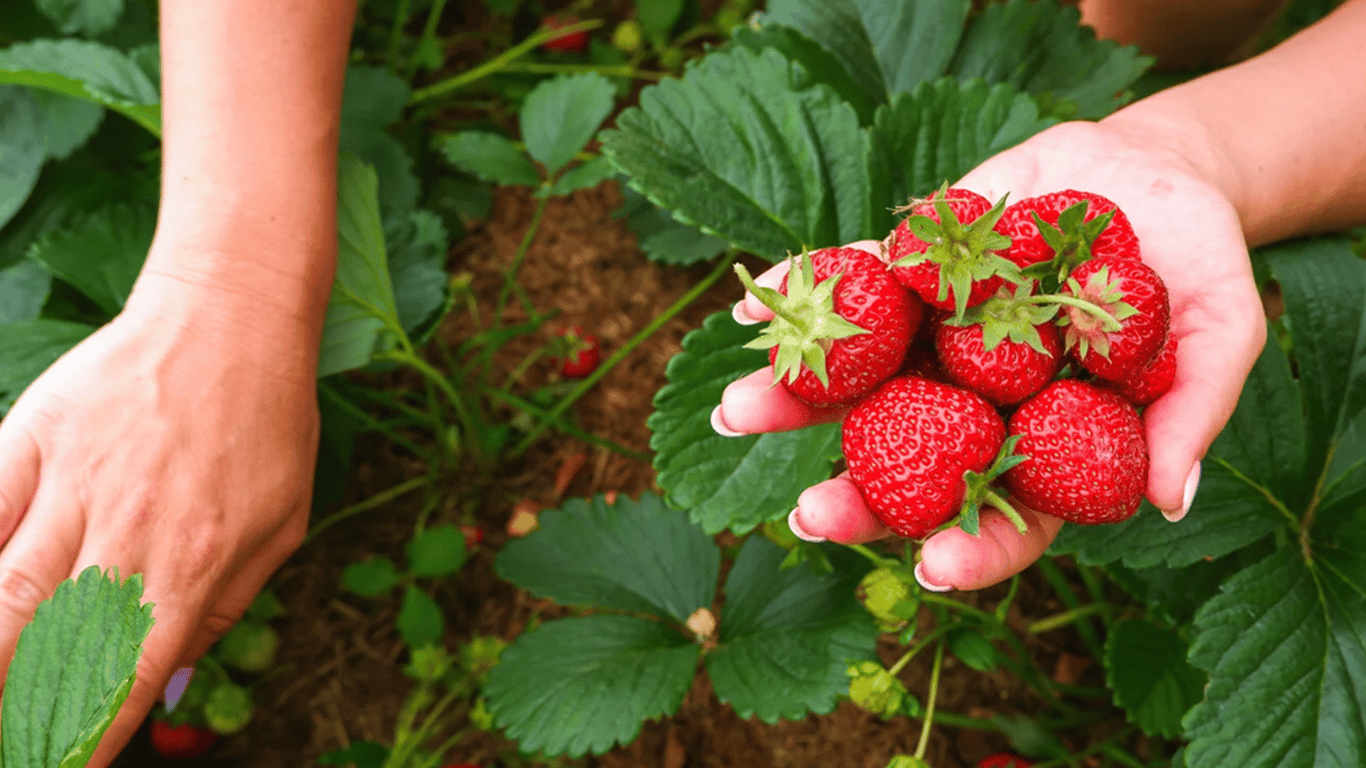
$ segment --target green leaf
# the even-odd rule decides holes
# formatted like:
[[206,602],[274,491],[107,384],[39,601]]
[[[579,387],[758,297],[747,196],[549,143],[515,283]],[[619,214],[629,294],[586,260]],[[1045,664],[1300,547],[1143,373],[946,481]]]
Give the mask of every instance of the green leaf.
[[1109,631],[1105,653],[1107,683],[1113,694],[1116,705],[1124,709],[1129,721],[1139,726],[1148,734],[1176,738],[1181,735],[1181,717],[1202,698],[1206,675],[1186,662],[1187,643],[1173,632],[1145,621],[1127,620],[1118,622]]
[[603,754],[614,745],[634,742],[645,720],[676,713],[692,682],[700,648],[678,631],[649,620],[623,616],[591,616],[550,621],[517,637],[491,672],[483,692],[499,726],[526,752],[580,756],[587,752]]
[[409,648],[417,648],[425,645],[440,642],[444,631],[444,619],[439,607],[427,593],[413,584],[409,584],[406,588],[402,605],[396,623],[400,635]]
[[111,203],[142,200],[154,193],[159,180],[155,175],[116,173],[94,167],[78,158],[49,162],[45,167],[28,201],[7,227],[0,231],[0,266],[8,266],[26,257],[32,244],[49,232],[69,224],[78,218]]
[[444,524],[426,530],[408,542],[407,549],[409,571],[416,577],[441,577],[455,572],[463,565],[467,558],[464,536],[453,524]]
[[35,319],[0,325],[0,415],[7,412],[22,391],[55,361],[94,331],[94,327],[85,324],[53,320]]
[[42,165],[47,156],[47,142],[43,132],[44,114],[26,88],[0,86],[0,228],[6,224],[25,203],[37,182]]
[[160,100],[156,86],[133,60],[117,49],[97,43],[73,39],[24,41],[0,50],[0,82],[23,85],[96,102],[125,115],[160,137]]
[[616,176],[617,172],[603,156],[596,156],[568,170],[556,180],[549,190],[550,195],[568,195],[577,190],[593,188],[603,182]]
[[30,257],[48,268],[53,274],[71,284],[91,299],[110,317],[121,311],[146,258],[155,231],[157,214],[154,206],[115,204],[102,209],[65,229],[50,233],[32,247]]
[[947,640],[949,649],[957,659],[970,668],[984,672],[992,672],[1000,666],[1000,655],[987,638],[971,627],[964,626],[955,628],[948,633]]
[[563,75],[540,83],[527,96],[520,113],[520,130],[528,153],[545,167],[547,174],[553,176],[569,163],[586,146],[613,108],[615,101],[615,88],[608,79],[594,72],[572,75]]
[[373,66],[354,66],[347,69],[341,118],[340,148],[342,152],[353,154],[373,166],[377,174],[380,202],[385,206],[407,211],[416,205],[419,192],[419,183],[413,169],[413,161],[400,142],[384,129],[401,117],[409,95],[407,83],[385,68]]
[[541,180],[539,173],[528,157],[509,139],[498,134],[482,131],[464,131],[445,135],[437,140],[436,147],[451,164],[486,181],[503,185],[521,185],[535,188],[540,186]]
[[444,224],[434,212],[421,209],[400,214],[390,208],[391,215],[384,220],[385,237],[389,268],[399,320],[404,330],[416,344],[424,342],[446,315],[452,298],[449,288],[449,275],[444,269],[450,242]]
[[0,753],[7,768],[77,768],[85,765],[131,690],[143,644],[153,624],[150,604],[142,604],[142,576],[134,575],[120,583],[116,571],[111,579],[101,573],[98,566],[90,566],[76,578],[60,583],[53,596],[39,605],[33,620],[20,635],[4,688]]
[[830,87],[857,112],[862,126],[871,124],[876,107],[884,100],[880,97],[875,99],[856,82],[839,58],[811,38],[798,30],[767,20],[758,29],[748,26],[737,27],[731,39],[733,44],[758,52],[766,48],[776,49],[789,59],[801,65],[814,82],[820,82]]
[[790,513],[802,489],[828,478],[839,455],[839,425],[824,425],[798,431],[733,438],[716,434],[709,419],[728,383],[767,365],[766,353],[742,347],[758,336],[757,328],[738,325],[727,311],[708,316],[702,327],[686,335],[682,352],[671,359],[665,372],[669,382],[654,398],[655,411],[648,420],[658,482],[671,506],[683,509],[709,534],[728,529],[741,533]]
[[39,106],[44,116],[44,124],[42,131],[47,143],[46,153],[48,158],[63,159],[87,142],[101,124],[105,109],[98,103],[44,90],[28,89],[30,96]]
[[51,286],[51,274],[33,262],[20,262],[0,270],[0,326],[20,320],[31,320],[37,318],[49,294]]
[[1056,123],[1056,119],[1040,117],[1036,101],[1006,84],[990,86],[981,81],[961,83],[945,77],[934,82],[922,83],[911,92],[898,94],[889,105],[879,108],[875,119],[876,135],[886,146],[886,156],[892,159],[892,175],[897,201],[903,202],[911,196],[925,197],[946,182],[953,182],[983,161]]
[[390,749],[374,741],[366,740],[357,740],[350,743],[345,749],[332,751],[319,756],[318,765],[361,768],[383,768],[384,762],[390,754]]
[[1152,62],[1133,47],[1120,47],[1115,42],[1097,40],[1092,29],[1080,25],[1080,14],[1075,7],[1061,7],[1053,0],[1012,0],[987,5],[969,26],[949,68],[949,73],[963,81],[980,78],[992,83],[1006,82],[1027,93],[1044,94],[1076,104],[1078,117],[1094,120],[1109,114],[1129,100],[1126,90]]
[[641,92],[640,106],[623,111],[615,129],[602,132],[603,154],[630,177],[630,184],[680,219],[739,247],[775,261],[791,253],[885,235],[891,228],[891,189],[885,166],[868,130],[860,128],[857,113],[827,86],[811,81],[805,69],[773,49],[757,53],[734,47],[707,56],[690,65],[682,80],[665,80]]
[[855,597],[856,586],[872,566],[851,550],[826,544],[823,548],[836,569],[830,576],[814,576],[809,568],[778,569],[787,552],[762,536],[751,536],[745,543],[728,576],[719,629],[719,646],[706,657],[707,670],[718,699],[731,705],[742,719],[756,716],[771,725],[781,718],[800,719],[811,713],[823,714],[833,711],[841,695],[848,693],[847,669],[851,662],[875,659],[874,649],[879,632],[872,618]]
[[728,244],[723,240],[705,234],[695,227],[675,220],[669,211],[656,206],[634,189],[622,185],[624,203],[622,208],[614,213],[614,217],[626,216],[629,228],[636,234],[638,247],[653,261],[678,266],[684,266],[713,259],[726,250]]
[[855,0],[770,0],[767,6],[767,19],[793,28],[815,41],[839,59],[850,76],[873,103],[879,104],[887,101],[887,88],[868,31],[864,25],[859,5]]
[[400,582],[400,575],[393,561],[383,557],[376,557],[348,565],[343,571],[341,581],[344,588],[364,597],[376,597],[390,592]]
[[1117,560],[1104,566],[1107,573],[1135,598],[1147,606],[1157,620],[1172,625],[1185,625],[1191,622],[1197,610],[1218,592],[1223,580],[1270,554],[1275,547],[1272,537],[1265,538],[1220,558],[1208,560],[1203,559],[1179,568],[1172,568],[1161,564],[1146,568],[1130,569]]
[[96,36],[113,28],[124,10],[124,0],[36,0],[37,7],[54,22],[63,33],[68,35],[79,34],[90,37]]
[[683,0],[636,0],[635,5],[637,18],[646,34],[652,38],[667,39],[672,29],[677,22],[682,12],[684,4]]
[[712,540],[689,522],[685,514],[666,507],[656,495],[646,493],[636,503],[623,495],[611,506],[600,496],[590,500],[572,499],[560,509],[542,512],[538,529],[523,539],[509,542],[496,560],[497,575],[540,597],[548,597],[565,604],[589,605],[669,616],[683,623],[697,608],[712,604],[719,572],[719,552]]
[[327,312],[319,363],[319,378],[369,364],[375,353],[394,343],[393,327],[398,325],[397,309],[390,277],[379,208],[377,175],[372,169],[353,156],[342,155],[339,165],[338,181],[339,187],[338,220],[339,252],[336,278]]
[[966,18],[973,5],[971,0],[938,0],[934,2],[886,2],[882,0],[854,0],[860,12],[863,26],[867,31],[882,73],[882,79],[889,94],[909,92],[924,82],[936,79],[944,72],[957,46]]

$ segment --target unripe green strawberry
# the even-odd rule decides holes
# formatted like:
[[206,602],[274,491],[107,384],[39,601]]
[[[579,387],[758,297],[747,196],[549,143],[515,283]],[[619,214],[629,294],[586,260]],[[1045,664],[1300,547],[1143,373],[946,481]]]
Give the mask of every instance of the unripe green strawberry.
[[900,712],[903,700],[907,692],[902,682],[876,662],[865,661],[848,666],[847,674],[851,679],[848,694],[852,702],[861,708],[878,715],[885,720]]
[[254,711],[254,703],[248,690],[240,686],[225,682],[211,692],[204,707],[204,716],[209,728],[221,735],[230,735],[242,731],[249,723]]
[[251,619],[243,619],[236,624],[221,638],[215,651],[215,656],[224,664],[247,673],[260,673],[270,668],[273,663],[279,644],[278,634],[270,627],[262,622]]
[[1140,261],[1129,259],[1095,258],[1074,269],[1061,290],[1061,295],[1077,297],[1105,309],[1121,325],[1117,331],[1106,331],[1096,316],[1069,306],[1060,322],[1064,327],[1065,349],[1087,370],[1104,379],[1115,382],[1128,381],[1149,365],[1166,344],[1169,329],[1170,313],[1167,290],[1164,283],[1152,268]]
[[640,50],[644,41],[643,32],[639,22],[631,19],[623,20],[615,29],[611,39],[612,46],[625,53],[631,54]]

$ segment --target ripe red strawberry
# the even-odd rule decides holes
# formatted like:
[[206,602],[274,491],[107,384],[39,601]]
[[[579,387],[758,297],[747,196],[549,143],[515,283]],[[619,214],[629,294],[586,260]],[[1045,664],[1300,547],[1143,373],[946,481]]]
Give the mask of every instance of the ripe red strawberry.
[[169,760],[190,759],[202,756],[212,748],[219,736],[212,730],[187,723],[179,725],[173,725],[163,720],[153,720],[150,729],[150,739],[153,749],[162,757]]
[[775,318],[748,347],[768,350],[777,383],[780,379],[793,394],[809,404],[825,407],[851,405],[898,371],[923,313],[923,305],[894,280],[880,258],[856,248],[825,248],[792,259],[791,269],[778,291],[757,286],[741,264],[735,270],[748,290],[775,312]]
[[1077,297],[1103,308],[1119,322],[1119,331],[1105,331],[1100,318],[1074,307],[1068,307],[1060,323],[1065,325],[1064,338],[1066,349],[1083,367],[1100,377],[1115,382],[1129,381],[1149,364],[1166,343],[1169,327],[1170,311],[1166,286],[1156,272],[1141,261],[1098,257],[1074,269],[1061,291],[1061,295]]
[[462,534],[466,551],[471,551],[475,549],[483,543],[485,536],[484,530],[481,526],[472,524],[463,524],[459,527]]
[[1032,768],[1033,763],[1013,754],[1003,752],[993,754],[984,758],[977,763],[977,768]]
[[[554,38],[544,43],[542,47],[547,50],[561,52],[580,53],[586,51],[590,42],[590,36],[588,30],[582,30]],[[551,29],[559,29],[576,24],[580,20],[575,17],[565,17],[547,16],[542,20],[544,25]]]
[[920,378],[897,376],[888,381],[853,408],[843,423],[842,444],[850,475],[873,514],[899,536],[922,539],[961,512],[971,517],[971,531],[975,532],[977,505],[988,500],[995,506],[1006,503],[986,486],[995,475],[990,471],[1005,443],[1005,426],[994,408],[974,392]]
[[1004,199],[994,206],[984,197],[968,190],[951,189],[946,186],[924,201],[912,206],[908,217],[892,233],[889,256],[895,278],[931,306],[951,310],[960,318],[966,309],[995,295],[1004,278],[1019,284],[1018,269],[1000,254],[1010,249],[1010,240],[999,231],[998,222],[1004,210]]
[[1025,284],[1013,295],[1005,292],[969,310],[961,323],[951,319],[941,325],[936,335],[936,346],[943,369],[952,383],[976,392],[994,405],[1003,407],[1017,404],[1040,390],[1056,376],[1062,365],[1063,349],[1060,335],[1053,319],[1057,312],[1057,305],[1045,306],[1030,301],[1029,286]]
[[1175,377],[1177,340],[1175,335],[1169,333],[1167,343],[1154,359],[1134,377],[1122,382],[1108,383],[1101,388],[1113,390],[1135,406],[1150,405],[1171,389]]
[[584,333],[581,328],[575,327],[562,330],[558,342],[564,346],[565,353],[563,357],[552,357],[553,363],[558,366],[561,375],[567,378],[583,378],[588,376],[599,366],[601,359],[601,349],[599,341],[592,335]]
[[1053,268],[1047,270],[1063,281],[1071,270],[1092,257],[1139,259],[1139,242],[1126,216],[1112,201],[1097,194],[1072,189],[1019,200],[1005,209],[998,228],[1012,239],[1012,245],[1006,257],[1022,269],[1049,261]]
[[1004,473],[1005,485],[1018,501],[1029,507],[1078,524],[1116,523],[1128,518],[1136,512],[1147,484],[1148,454],[1142,423],[1134,408],[1117,395],[1076,380],[1066,379],[1054,382],[1019,407],[1010,419],[1009,434],[1020,439],[1015,451],[1029,458]]

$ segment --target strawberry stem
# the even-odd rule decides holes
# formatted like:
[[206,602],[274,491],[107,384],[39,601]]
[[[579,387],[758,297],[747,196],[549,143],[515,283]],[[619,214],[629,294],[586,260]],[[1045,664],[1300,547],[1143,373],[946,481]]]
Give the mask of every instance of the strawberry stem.
[[[734,270],[744,287],[777,316],[799,327],[804,327],[805,323],[798,317],[787,311],[781,300],[781,294],[772,289],[759,286],[754,280],[744,265],[737,262],[734,266]],[[777,294],[777,300],[770,294]]]
[[1024,534],[1028,532],[1028,525],[1022,517],[1005,498],[993,491],[989,490],[985,493],[984,502],[1000,511],[1014,526],[1019,533]]
[[1099,319],[1103,324],[1103,329],[1109,332],[1117,332],[1122,329],[1119,323],[1107,310],[1086,300],[1058,294],[1045,294],[1029,297],[1028,302],[1038,304],[1062,304],[1075,307]]

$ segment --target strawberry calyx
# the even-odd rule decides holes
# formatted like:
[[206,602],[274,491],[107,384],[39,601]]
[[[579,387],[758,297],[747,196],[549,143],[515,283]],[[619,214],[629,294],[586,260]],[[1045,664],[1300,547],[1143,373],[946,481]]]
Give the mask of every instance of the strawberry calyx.
[[912,209],[928,203],[934,206],[940,221],[922,214],[912,215],[905,222],[915,237],[928,244],[926,250],[902,258],[891,263],[891,267],[910,267],[929,261],[939,266],[938,300],[946,301],[951,287],[954,295],[955,317],[960,319],[964,316],[972,283],[998,276],[1017,285],[1024,281],[1018,266],[997,252],[1010,249],[1011,241],[1009,237],[994,230],[1005,210],[1006,196],[1002,197],[992,208],[972,222],[960,222],[951,205],[954,199],[947,196],[948,188],[946,183],[931,200],[913,200],[907,207]]
[[1064,209],[1059,215],[1055,226],[1042,218],[1036,210],[1030,212],[1044,241],[1055,253],[1053,259],[1028,266],[1023,271],[1023,275],[1041,280],[1045,292],[1053,292],[1060,288],[1072,270],[1092,257],[1091,246],[1109,225],[1117,210],[1109,211],[1089,221],[1084,220],[1089,208],[1089,201],[1082,200]]
[[1011,342],[1028,344],[1041,354],[1049,355],[1037,330],[1037,326],[1053,321],[1062,307],[1067,306],[1086,317],[1104,331],[1115,332],[1121,329],[1118,321],[1102,307],[1084,299],[1061,294],[1032,294],[1033,282],[1026,280],[1011,293],[1004,287],[992,298],[967,310],[962,319],[946,318],[943,324],[961,327],[976,324],[981,325],[984,351],[990,352],[1007,337]]
[[1029,459],[1028,455],[1015,454],[1015,449],[1022,436],[1014,435],[1006,439],[991,466],[985,472],[965,471],[963,477],[966,488],[965,498],[957,523],[958,527],[973,536],[978,536],[980,509],[984,504],[1000,511],[1014,526],[1021,535],[1029,530],[1027,524],[1014,508],[993,486],[994,482],[1006,472]]
[[778,348],[773,367],[775,385],[785,377],[790,384],[797,379],[803,366],[810,368],[823,386],[830,386],[826,358],[833,341],[870,332],[839,315],[834,308],[834,291],[843,273],[837,273],[822,281],[816,282],[810,253],[804,251],[800,257],[789,257],[790,266],[786,295],[777,290],[757,285],[743,265],[737,263],[734,268],[739,278],[749,292],[775,313],[774,319],[760,332],[760,336],[743,346],[755,349]]
[[1116,322],[1111,323],[1094,313],[1071,308],[1059,320],[1059,325],[1065,327],[1064,340],[1066,349],[1070,351],[1077,347],[1080,356],[1085,357],[1091,349],[1108,359],[1110,350],[1110,334],[1120,330],[1118,322],[1138,314],[1138,309],[1124,301],[1124,293],[1120,287],[1123,278],[1110,279],[1109,266],[1104,266],[1091,275],[1084,286],[1072,277],[1067,278],[1066,286],[1075,299],[1103,310],[1106,317]]

